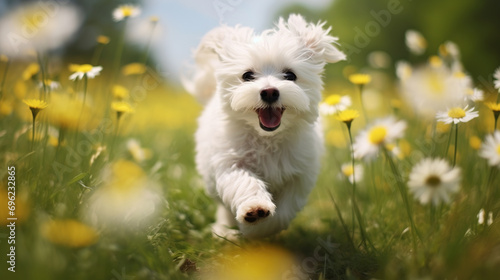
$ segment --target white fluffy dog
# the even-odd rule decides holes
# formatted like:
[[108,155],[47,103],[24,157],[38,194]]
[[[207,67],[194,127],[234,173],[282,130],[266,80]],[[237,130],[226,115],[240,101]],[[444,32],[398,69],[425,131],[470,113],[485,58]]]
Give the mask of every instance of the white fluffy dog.
[[318,123],[318,104],[321,100],[322,74],[326,63],[345,59],[345,55],[334,46],[338,38],[328,35],[330,29],[323,30],[324,23],[307,23],[301,15],[290,15],[289,20],[280,19],[275,28],[256,34],[251,28],[222,26],[210,31],[202,40],[195,53],[196,68],[193,77],[184,83],[187,89],[207,105],[199,120],[199,128],[196,134],[197,167],[205,182],[208,191],[219,203],[213,230],[215,234],[228,237],[235,233],[229,228],[237,226],[245,237],[256,238],[271,235],[287,228],[290,222],[306,203],[308,195],[315,184],[320,168],[320,159],[323,149],[322,133]]

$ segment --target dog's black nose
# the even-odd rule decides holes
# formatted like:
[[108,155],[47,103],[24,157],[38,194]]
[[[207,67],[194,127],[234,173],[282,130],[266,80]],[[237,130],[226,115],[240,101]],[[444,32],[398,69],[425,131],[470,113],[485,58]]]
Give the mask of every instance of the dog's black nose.
[[279,90],[273,87],[269,87],[271,88],[266,88],[261,91],[260,95],[262,100],[265,102],[270,104],[278,100],[279,96]]

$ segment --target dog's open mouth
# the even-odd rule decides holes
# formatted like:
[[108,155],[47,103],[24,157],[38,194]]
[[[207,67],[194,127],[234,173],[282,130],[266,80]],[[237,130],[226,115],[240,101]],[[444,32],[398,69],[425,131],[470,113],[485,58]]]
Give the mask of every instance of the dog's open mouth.
[[273,131],[277,129],[280,125],[281,123],[281,119],[284,112],[285,108],[284,108],[265,107],[267,108],[261,108],[256,110],[256,111],[258,115],[260,126],[263,130],[268,131]]

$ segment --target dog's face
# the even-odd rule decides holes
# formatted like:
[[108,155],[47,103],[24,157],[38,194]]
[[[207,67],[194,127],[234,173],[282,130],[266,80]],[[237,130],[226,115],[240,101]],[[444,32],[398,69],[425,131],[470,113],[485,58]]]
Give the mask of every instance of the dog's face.
[[276,29],[264,31],[261,35],[254,35],[252,30],[247,28],[226,28],[223,39],[217,44],[216,52],[220,61],[216,70],[215,75],[225,110],[231,117],[243,120],[263,135],[273,135],[304,121],[311,123],[316,122],[318,115],[318,104],[321,99],[322,80],[321,76],[326,62],[334,62],[345,58],[344,54],[337,50],[332,44],[336,40],[322,29],[322,24],[314,25],[306,23],[302,17],[292,15],[287,22],[280,20]]

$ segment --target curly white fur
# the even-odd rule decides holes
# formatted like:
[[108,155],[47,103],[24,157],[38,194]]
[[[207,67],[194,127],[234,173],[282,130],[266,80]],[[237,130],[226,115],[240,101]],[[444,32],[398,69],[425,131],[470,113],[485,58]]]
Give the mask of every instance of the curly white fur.
[[[299,15],[290,15],[288,20],[280,19],[275,28],[256,34],[251,28],[222,26],[211,31],[204,37],[195,53],[196,70],[191,79],[184,81],[185,88],[207,105],[199,119],[199,128],[196,134],[196,161],[198,170],[205,181],[208,193],[218,201],[217,220],[213,228],[215,235],[228,236],[232,233],[229,227],[238,226],[243,235],[249,238],[265,237],[285,229],[306,203],[308,195],[315,184],[320,167],[320,159],[323,149],[322,137],[318,122],[318,104],[321,99],[322,82],[321,77],[326,63],[345,59],[345,55],[334,46],[338,38],[328,35],[330,29],[323,29],[325,23],[309,24]],[[272,100],[264,97],[266,88],[276,95]]]

